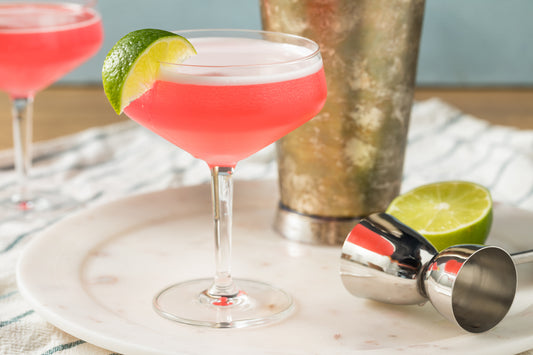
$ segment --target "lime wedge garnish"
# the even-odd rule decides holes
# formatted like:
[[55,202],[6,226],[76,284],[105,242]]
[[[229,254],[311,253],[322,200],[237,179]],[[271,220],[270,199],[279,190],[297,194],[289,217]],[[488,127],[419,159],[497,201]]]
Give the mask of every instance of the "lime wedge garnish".
[[397,197],[391,202],[386,212],[394,216],[403,223],[417,231],[429,240],[439,251],[453,245],[464,244],[483,244],[488,236],[492,222],[492,201],[490,193],[486,188],[475,183],[460,181],[449,181],[423,185]]
[[128,33],[115,44],[108,54],[103,64],[102,73],[103,84],[105,93],[112,106],[119,115],[123,110],[131,102],[150,89],[155,81],[159,70],[160,62],[180,63],[192,55],[196,54],[196,50],[188,40],[174,33],[157,29],[143,29]]

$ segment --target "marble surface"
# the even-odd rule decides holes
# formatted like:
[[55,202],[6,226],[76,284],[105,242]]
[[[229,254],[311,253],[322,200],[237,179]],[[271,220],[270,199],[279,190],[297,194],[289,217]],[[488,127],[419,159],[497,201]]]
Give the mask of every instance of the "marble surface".
[[[213,251],[209,186],[202,185],[140,195],[109,203],[80,213],[53,226],[30,243],[19,260],[17,276],[20,291],[40,315],[59,328],[83,340],[115,352],[131,354],[200,354],[212,352],[239,354],[255,353],[274,354],[345,354],[357,352],[380,353],[448,353],[452,351],[485,354],[517,353],[533,347],[533,316],[533,277],[530,265],[520,265],[518,294],[509,315],[494,330],[481,334],[467,334],[443,318],[428,304],[421,306],[392,306],[353,297],[343,287],[338,274],[340,247],[324,247],[301,244],[283,239],[273,232],[271,226],[277,200],[276,182],[237,182],[235,188],[233,273],[235,277],[250,278],[273,283],[292,294],[297,305],[293,315],[281,322],[268,326],[234,330],[201,328],[181,325],[160,317],[152,310],[151,299],[157,291],[177,281],[210,276],[213,269]],[[527,249],[531,213],[502,205],[496,205],[494,226],[489,242],[505,247],[511,252]]]

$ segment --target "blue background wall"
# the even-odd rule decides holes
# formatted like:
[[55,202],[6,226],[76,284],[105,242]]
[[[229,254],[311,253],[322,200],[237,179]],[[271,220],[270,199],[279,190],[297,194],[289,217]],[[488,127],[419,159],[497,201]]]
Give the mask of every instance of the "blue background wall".
[[[533,0],[427,0],[417,79],[419,85],[438,86],[533,86]],[[102,50],[90,61],[63,79],[62,83],[99,83],[101,64],[107,52],[117,40],[125,34],[136,29],[150,27],[172,30],[200,28],[236,28],[259,29],[261,25],[258,0],[100,0],[98,6],[103,17],[106,37]]]

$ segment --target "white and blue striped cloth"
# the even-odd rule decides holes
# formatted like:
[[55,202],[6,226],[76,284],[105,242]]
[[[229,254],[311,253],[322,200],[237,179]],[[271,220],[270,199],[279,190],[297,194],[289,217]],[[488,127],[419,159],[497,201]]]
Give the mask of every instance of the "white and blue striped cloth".
[[[72,212],[126,196],[161,189],[209,182],[209,170],[206,165],[132,122],[126,122],[88,130],[78,134],[36,145],[34,154],[33,185],[43,189],[58,190],[82,202]],[[414,104],[411,120],[404,172],[403,191],[422,184],[445,180],[467,180],[477,182],[489,188],[495,200],[518,206],[533,211],[533,131],[529,131],[491,125],[485,121],[469,116],[437,99]],[[23,247],[41,231],[68,216],[63,209],[25,218],[17,218],[0,209],[0,354],[108,354],[112,353],[66,334],[48,323],[31,309],[18,292],[15,280],[15,265]],[[270,146],[238,164],[235,179],[275,179],[277,174],[274,148]],[[11,150],[0,153],[0,195],[15,185]]]

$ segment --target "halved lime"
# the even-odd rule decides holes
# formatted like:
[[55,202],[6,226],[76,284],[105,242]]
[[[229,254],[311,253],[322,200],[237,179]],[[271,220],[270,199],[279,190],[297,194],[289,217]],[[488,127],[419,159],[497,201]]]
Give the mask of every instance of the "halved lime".
[[104,62],[102,70],[102,77],[105,94],[116,112],[120,114],[126,106],[151,88],[156,79],[159,70],[160,62],[180,63],[192,55],[196,54],[196,50],[188,40],[174,33],[157,29],[142,29],[128,33],[115,44],[108,54]]
[[464,244],[483,244],[488,236],[492,222],[492,199],[490,193],[485,187],[471,182],[461,181],[446,181],[420,186],[395,198],[389,206],[386,212],[394,216],[403,223],[417,231],[429,240],[439,251],[453,245]]

